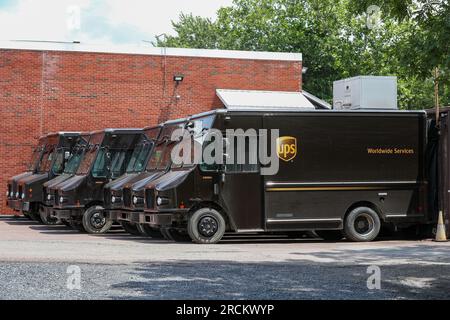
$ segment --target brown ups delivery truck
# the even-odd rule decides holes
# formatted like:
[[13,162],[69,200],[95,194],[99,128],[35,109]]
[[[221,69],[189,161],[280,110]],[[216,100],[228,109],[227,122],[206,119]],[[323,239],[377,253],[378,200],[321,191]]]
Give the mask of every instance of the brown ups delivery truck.
[[104,208],[104,189],[105,185],[123,175],[131,158],[135,145],[142,139],[143,129],[130,129],[107,129],[91,133],[89,141],[83,152],[83,156],[75,174],[70,178],[50,189],[50,193],[54,195],[54,204],[51,213],[51,217],[66,223],[79,230],[91,233],[101,233],[110,228],[112,221],[106,219],[106,212]]
[[17,190],[14,198],[8,200],[8,205],[12,208],[36,219],[40,220],[39,212],[43,202],[43,184],[48,181],[61,174],[64,170],[65,165],[72,152],[73,148],[77,142],[80,136],[80,132],[60,132],[56,133],[49,133],[45,138],[45,144],[42,148],[40,159],[33,174],[23,177],[17,181]]
[[[223,133],[224,144],[229,146],[232,139],[237,139],[239,135],[231,136],[225,134],[227,130],[243,129],[244,135],[254,128],[259,136],[263,131],[279,130],[275,153],[279,162],[278,169],[274,174],[261,174],[267,164],[249,162],[250,154],[258,152],[249,142],[245,148],[245,163],[239,164],[182,163],[172,164],[169,171],[159,178],[150,182],[145,189],[145,210],[139,214],[139,222],[162,230],[176,240],[190,239],[198,243],[217,243],[226,232],[246,233],[251,232],[294,232],[313,230],[325,239],[338,239],[343,237],[355,241],[370,241],[375,239],[383,226],[390,226],[395,229],[413,227],[418,229],[425,228],[436,221],[435,197],[432,190],[436,182],[436,173],[427,161],[435,150],[427,138],[430,124],[424,111],[370,110],[351,111],[321,110],[290,111],[260,110],[218,110],[190,118],[187,127],[192,128],[191,134],[204,149],[208,144],[203,137],[214,128]],[[234,150],[234,156],[242,150]],[[251,141],[249,133],[246,138]]]
[[[12,177],[8,179],[7,184],[7,192],[6,194],[7,198],[6,202],[7,206],[17,211],[17,207],[19,196],[17,185],[17,183],[19,180],[35,174],[40,165],[40,163],[47,139],[47,136],[41,136],[38,141],[38,144],[32,153],[30,161],[27,166],[26,171],[18,175]],[[34,218],[30,216],[25,212],[23,212],[28,218],[32,219]]]

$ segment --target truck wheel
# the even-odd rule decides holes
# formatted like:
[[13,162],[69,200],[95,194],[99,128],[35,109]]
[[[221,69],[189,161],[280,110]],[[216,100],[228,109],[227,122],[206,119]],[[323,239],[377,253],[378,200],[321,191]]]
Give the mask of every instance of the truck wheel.
[[171,239],[172,240],[176,242],[192,242],[192,240],[189,235],[185,232],[181,231],[177,229],[169,228],[168,227],[165,231]]
[[347,216],[344,223],[344,231],[347,238],[352,241],[359,242],[365,242],[374,240],[378,235],[380,231],[381,223],[380,219],[378,215],[375,211],[370,208],[366,207],[359,207],[352,210]]
[[147,224],[136,224],[137,229],[142,236],[149,237],[156,239],[162,239],[163,237],[160,231],[154,228],[153,228]]
[[41,218],[39,214],[39,213],[32,211],[31,211],[27,213],[31,219],[31,220],[39,222],[42,222]]
[[225,220],[221,214],[216,210],[212,208],[201,208],[190,215],[188,222],[187,230],[190,237],[194,242],[202,244],[211,244],[219,242],[222,238],[225,232],[226,226]]
[[84,213],[82,219],[82,223],[85,230],[90,234],[103,234],[107,232],[111,228],[113,221],[108,219],[107,218],[103,206],[92,206],[87,209]]
[[48,225],[54,225],[58,224],[58,220],[54,218],[53,218],[49,215],[41,208],[39,212],[40,216],[41,219],[43,224]]
[[329,241],[338,241],[342,239],[343,238],[343,234],[341,230],[318,230],[314,232],[318,235],[318,236],[324,240]]
[[138,230],[136,224],[131,223],[126,221],[120,221],[120,223],[122,227],[126,232],[131,234],[132,235],[140,236],[141,234]]

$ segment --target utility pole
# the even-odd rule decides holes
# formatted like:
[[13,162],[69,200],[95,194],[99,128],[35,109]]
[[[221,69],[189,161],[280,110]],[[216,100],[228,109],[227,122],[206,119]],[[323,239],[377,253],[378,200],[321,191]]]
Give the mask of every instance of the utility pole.
[[437,67],[435,67],[434,72],[434,101],[436,116],[436,124],[438,127],[439,123],[439,110],[440,112],[439,105],[439,68]]

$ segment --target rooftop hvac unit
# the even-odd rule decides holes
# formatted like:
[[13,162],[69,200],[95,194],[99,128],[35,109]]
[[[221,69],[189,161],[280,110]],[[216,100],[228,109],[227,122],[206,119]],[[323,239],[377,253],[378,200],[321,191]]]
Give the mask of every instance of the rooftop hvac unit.
[[397,109],[397,78],[394,76],[356,76],[358,77],[349,78],[336,81],[333,84],[333,109],[338,110],[354,110],[367,109],[376,110]]

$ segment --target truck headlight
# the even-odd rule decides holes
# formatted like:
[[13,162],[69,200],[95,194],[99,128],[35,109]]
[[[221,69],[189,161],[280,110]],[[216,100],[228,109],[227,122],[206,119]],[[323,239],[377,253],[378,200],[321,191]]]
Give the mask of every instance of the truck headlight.
[[64,197],[61,196],[59,199],[59,202],[62,203],[64,202]]
[[12,198],[14,194],[13,193],[11,190],[10,195],[11,199]]
[[111,198],[111,202],[114,203],[119,202],[119,198],[115,196],[112,196]]
[[47,196],[47,200],[51,200],[51,195],[49,193]]
[[137,204],[138,203],[138,199],[135,195],[133,198],[133,204]]
[[158,196],[156,200],[157,205],[160,206],[169,204],[169,199],[164,197],[160,197]]
[[22,193],[21,198],[24,199],[25,197],[25,193]]
[[16,193],[16,198],[19,198],[19,194],[20,195],[18,191]]

